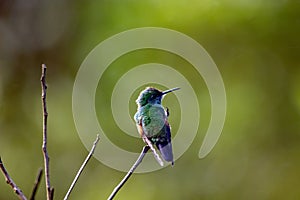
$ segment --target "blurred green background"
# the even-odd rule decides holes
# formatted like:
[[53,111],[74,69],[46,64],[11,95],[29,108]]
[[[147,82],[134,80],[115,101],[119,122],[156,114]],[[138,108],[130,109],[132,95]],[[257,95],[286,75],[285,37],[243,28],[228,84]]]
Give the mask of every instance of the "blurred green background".
[[[112,86],[120,75],[135,65],[150,62],[159,62],[172,66],[184,74],[191,83],[197,93],[201,114],[200,128],[197,136],[192,145],[182,157],[177,160],[174,168],[168,167],[152,173],[134,175],[119,192],[116,199],[286,199],[300,199],[300,193],[300,60],[300,1],[296,0],[249,0],[231,1],[227,0],[181,1],[168,0],[164,1],[153,0],[141,1],[36,1],[11,1],[0,1],[0,155],[11,176],[27,196],[30,194],[38,168],[42,166],[42,118],[40,96],[40,82],[41,64],[45,63],[48,67],[47,77],[48,87],[49,137],[48,144],[50,156],[51,183],[55,188],[55,199],[62,199],[87,153],[77,134],[72,115],[72,89],[76,74],[84,58],[98,43],[115,34],[133,28],[148,26],[157,26],[173,29],[188,35],[199,42],[213,58],[222,75],[227,93],[227,116],[223,132],[219,141],[208,157],[199,160],[197,155],[210,119],[210,100],[205,84],[200,76],[196,76],[191,66],[183,68],[184,62],[175,56],[164,52],[150,50],[130,53],[114,63],[107,71],[102,81],[106,81],[107,87],[97,92],[98,104],[98,116],[108,108]],[[125,174],[105,166],[93,158],[85,170],[71,195],[71,199],[105,199]],[[18,199],[11,189],[6,183],[1,173],[0,178],[0,199]],[[127,138],[120,145],[138,153],[143,144],[141,140]],[[175,130],[178,121],[176,103],[171,108],[171,120]],[[109,116],[105,127],[122,136]],[[37,195],[38,199],[45,199],[44,181]],[[133,113],[135,108],[133,103],[130,107]]]

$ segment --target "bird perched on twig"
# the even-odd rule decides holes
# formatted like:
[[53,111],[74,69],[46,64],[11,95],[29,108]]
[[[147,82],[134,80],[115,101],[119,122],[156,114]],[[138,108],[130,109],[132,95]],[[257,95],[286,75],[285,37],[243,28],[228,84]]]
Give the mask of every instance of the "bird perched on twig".
[[163,166],[163,163],[157,154],[153,146],[154,144],[159,151],[162,157],[165,161],[170,162],[174,164],[172,147],[171,138],[171,131],[170,126],[168,122],[169,111],[162,106],[161,102],[163,97],[167,94],[181,88],[175,88],[165,91],[161,91],[152,87],[148,87],[141,92],[136,102],[138,106],[137,111],[134,117],[138,131],[145,143],[150,147],[159,163]]

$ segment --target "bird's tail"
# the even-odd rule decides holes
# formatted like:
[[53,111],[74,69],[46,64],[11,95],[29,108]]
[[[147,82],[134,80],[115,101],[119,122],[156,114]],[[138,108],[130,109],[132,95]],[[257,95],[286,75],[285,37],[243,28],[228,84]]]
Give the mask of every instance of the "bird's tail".
[[174,165],[173,157],[172,144],[171,142],[157,142],[156,145],[160,152],[163,159],[168,162],[172,162],[172,165]]

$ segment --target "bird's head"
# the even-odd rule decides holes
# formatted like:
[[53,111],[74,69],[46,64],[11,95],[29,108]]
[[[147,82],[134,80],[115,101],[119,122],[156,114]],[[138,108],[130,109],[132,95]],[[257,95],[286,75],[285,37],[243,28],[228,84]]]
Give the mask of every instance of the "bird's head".
[[181,88],[177,88],[179,87],[171,89],[165,91],[161,91],[153,87],[147,87],[146,89],[141,92],[136,102],[139,107],[145,106],[147,104],[161,104],[161,101],[164,95],[170,92],[180,89]]

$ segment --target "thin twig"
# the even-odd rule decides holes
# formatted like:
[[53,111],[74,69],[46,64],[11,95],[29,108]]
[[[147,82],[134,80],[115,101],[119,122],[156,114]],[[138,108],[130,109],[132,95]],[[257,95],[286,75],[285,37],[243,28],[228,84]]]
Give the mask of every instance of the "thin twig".
[[83,170],[92,156],[95,150],[97,144],[100,138],[98,134],[97,137],[93,144],[93,145],[90,151],[85,160],[81,166],[74,179],[67,193],[64,198],[64,200],[66,200],[70,197],[69,196],[73,189],[77,181]]
[[38,172],[38,174],[34,183],[34,185],[31,195],[30,200],[35,200],[35,196],[41,180],[43,172],[43,170],[41,167]]
[[115,196],[119,190],[120,190],[130,177],[138,166],[142,161],[144,157],[150,148],[149,146],[144,146],[142,151],[138,158],[134,164],[123,179],[122,180],[114,189],[110,196],[109,195],[108,200],[112,200]]
[[47,120],[48,116],[46,100],[46,92],[47,88],[46,79],[46,70],[47,68],[45,64],[42,64],[42,73],[40,81],[41,81],[42,94],[41,99],[42,99],[43,115],[43,141],[42,148],[44,159],[45,180],[46,184],[46,188],[47,200],[52,200],[53,198],[54,197],[50,194],[53,194],[53,188],[51,188],[50,180],[49,167],[49,158],[47,150]]
[[11,178],[8,173],[4,166],[2,161],[0,156],[0,168],[6,180],[6,183],[10,185],[16,194],[18,195],[19,199],[23,200],[27,200],[27,199],[20,189],[18,187]]

